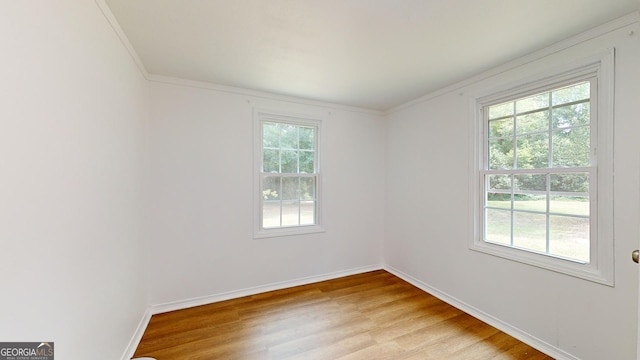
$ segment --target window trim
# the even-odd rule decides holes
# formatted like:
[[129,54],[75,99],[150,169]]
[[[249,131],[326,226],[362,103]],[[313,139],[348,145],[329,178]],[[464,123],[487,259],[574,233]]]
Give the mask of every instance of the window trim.
[[[470,209],[470,219],[472,219],[472,235],[469,241],[469,248],[473,250],[610,286],[614,286],[613,164],[614,88],[614,49],[612,48],[587,58],[540,72],[536,75],[483,92],[471,97],[470,102],[470,114],[471,124],[470,139],[472,159],[470,159],[470,190],[472,205]],[[591,128],[595,136],[597,187],[596,193],[592,194],[591,207],[595,211],[592,229],[596,235],[592,237],[590,263],[584,264],[560,258],[483,241],[483,202],[484,192],[482,174],[485,161],[486,131],[482,111],[483,107],[541,92],[572,82],[595,79],[597,88],[596,100],[591,110],[596,116],[595,124]]]
[[[323,219],[322,165],[323,141],[323,126],[324,120],[321,116],[304,114],[297,114],[267,109],[253,108],[254,139],[253,156],[253,185],[254,209],[253,213],[254,231],[253,235],[254,239],[307,234],[324,232]],[[261,190],[261,180],[263,176],[262,167],[263,148],[262,137],[262,125],[265,122],[283,123],[300,126],[311,126],[316,128],[315,170],[316,182],[316,223],[312,225],[303,225],[269,228],[262,228],[262,208],[263,200]]]

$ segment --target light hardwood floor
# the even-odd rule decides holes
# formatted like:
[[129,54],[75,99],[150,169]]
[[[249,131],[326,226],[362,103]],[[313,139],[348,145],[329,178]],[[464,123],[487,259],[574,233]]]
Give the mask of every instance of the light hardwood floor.
[[158,360],[207,359],[285,359],[352,360],[359,359],[418,360],[463,359],[467,360],[496,359],[526,359],[539,360],[552,358],[422,291],[386,271],[380,270],[313,284],[250,296],[153,316],[134,357],[150,356]]

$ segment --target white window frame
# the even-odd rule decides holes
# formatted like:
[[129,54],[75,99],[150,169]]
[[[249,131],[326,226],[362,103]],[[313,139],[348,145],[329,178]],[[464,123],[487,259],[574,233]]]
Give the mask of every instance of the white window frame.
[[[540,73],[536,76],[502,86],[472,97],[470,105],[472,157],[471,163],[470,192],[473,197],[470,215],[473,220],[473,232],[469,244],[470,249],[607,285],[614,286],[613,162],[614,84],[614,49],[609,49],[602,53]],[[483,115],[483,109],[489,106],[543,92],[582,80],[592,80],[592,96],[596,97],[591,106],[592,120],[591,128],[592,146],[592,164],[596,178],[590,192],[591,209],[590,218],[590,263],[582,263],[561,258],[484,241],[484,198],[485,194],[483,172],[488,161],[485,156],[487,143],[486,119]]]
[[[324,121],[323,117],[304,114],[295,114],[267,109],[261,109],[255,108],[253,113],[254,131],[254,183],[254,238],[265,238],[285,236],[317,233],[326,231],[322,225],[323,215],[322,216],[323,201],[321,164],[323,123]],[[296,126],[313,127],[316,129],[315,136],[315,164],[316,192],[315,224],[311,225],[304,225],[288,226],[269,228],[263,228],[262,213],[263,206],[262,185],[263,171],[262,167],[263,157],[263,129],[262,125],[266,122],[291,124]]]

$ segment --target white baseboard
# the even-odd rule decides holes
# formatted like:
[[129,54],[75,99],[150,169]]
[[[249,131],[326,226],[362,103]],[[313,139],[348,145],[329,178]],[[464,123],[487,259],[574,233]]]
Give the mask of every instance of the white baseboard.
[[393,274],[426,292],[455,307],[513,337],[558,360],[579,360],[578,358],[544,341],[474,307],[411,276],[389,265],[384,265],[383,269]]
[[128,360],[132,358],[139,344],[148,325],[152,315],[149,308],[145,312],[136,329],[122,357],[122,360]]
[[308,284],[371,271],[383,269],[381,264],[324,274],[301,278],[280,282],[268,284],[250,288],[241,289],[223,293],[215,294],[160,304],[152,305],[150,311],[152,315],[204,305],[246,296]]

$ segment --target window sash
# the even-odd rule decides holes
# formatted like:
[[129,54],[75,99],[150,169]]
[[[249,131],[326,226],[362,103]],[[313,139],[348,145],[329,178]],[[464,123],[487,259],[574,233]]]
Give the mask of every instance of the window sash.
[[[523,251],[530,252],[582,264],[586,264],[592,261],[594,256],[592,252],[596,245],[597,237],[597,208],[592,196],[597,188],[597,169],[593,167],[582,167],[578,168],[556,168],[513,170],[498,170],[480,171],[480,188],[483,189],[481,204],[482,209],[480,213],[480,232],[482,241],[495,245],[503,246]],[[577,246],[571,251],[552,251],[552,244],[559,238],[552,235],[551,223],[562,218],[584,219],[588,221],[588,250]],[[516,214],[528,214],[544,216],[544,248],[536,249],[532,247],[519,246],[514,242],[518,238],[514,229]],[[571,192],[551,190],[551,176],[559,174],[586,174],[589,181],[589,192]],[[488,210],[509,213],[509,239],[508,243],[496,241],[488,236],[488,228],[496,224],[488,222]],[[553,197],[565,197],[588,198],[588,215],[581,214],[577,211],[573,213],[556,211],[552,210],[552,205],[556,205]],[[517,189],[514,180],[516,175],[525,175],[532,174],[545,176],[545,190],[523,190]],[[544,197],[544,209],[538,209],[534,210],[522,208],[523,202],[518,205],[517,195],[528,195]],[[492,175],[502,175],[510,177],[511,183],[508,189],[491,189],[488,179]],[[490,205],[489,194],[503,194],[509,196],[509,208]]]
[[[299,174],[277,173],[260,173],[260,193],[263,194],[265,193],[264,183],[266,178],[281,178],[279,186],[277,198],[271,199],[265,199],[264,194],[261,199],[260,212],[260,216],[259,220],[261,229],[265,230],[283,228],[290,228],[310,226],[314,226],[318,224],[318,185],[319,174]],[[283,178],[290,179],[313,179],[313,185],[312,194],[307,197],[303,196],[299,185],[296,190],[297,198],[287,198],[283,199]],[[266,221],[265,216],[265,204],[278,204],[279,209],[278,226],[265,226]],[[291,219],[291,214],[287,214],[283,213],[285,204],[293,205],[297,205],[297,220],[295,224],[290,221],[284,221],[285,218]],[[312,204],[311,213],[312,211],[312,221],[304,220],[309,218],[309,216],[303,216],[304,211],[301,204]]]

